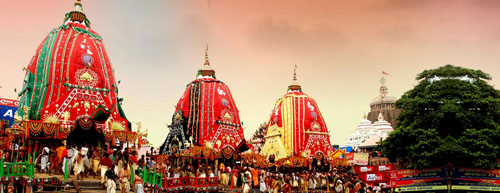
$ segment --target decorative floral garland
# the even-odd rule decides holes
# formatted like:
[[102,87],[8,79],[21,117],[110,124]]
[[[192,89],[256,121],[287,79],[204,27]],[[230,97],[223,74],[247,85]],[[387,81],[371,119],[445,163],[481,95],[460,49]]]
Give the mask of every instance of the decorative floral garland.
[[84,120],[86,119],[80,119],[79,118],[78,123],[80,126],[81,127],[86,129],[90,129],[94,124],[94,122],[90,119]]
[[127,138],[127,133],[125,132],[115,131],[115,134],[118,139],[120,142],[124,142]]
[[195,157],[201,157],[202,155],[202,148],[197,146],[196,146],[192,148],[194,156]]
[[210,160],[213,161],[219,157],[218,152],[216,151],[212,151],[210,155]]
[[68,135],[71,131],[71,127],[59,127],[59,134]]
[[42,129],[43,127],[43,130],[46,136],[52,136],[55,132],[59,126],[59,124],[44,123]]
[[324,155],[323,157],[323,154],[318,152],[318,153],[315,154],[315,158],[319,161],[319,160],[323,159]]
[[37,135],[41,132],[42,128],[42,123],[38,122],[25,122],[27,127],[27,129],[28,127],[31,133],[31,135]]
[[233,157],[233,152],[234,152],[230,147],[226,147],[222,149],[222,155],[223,155],[225,159],[231,159],[232,155]]
[[204,147],[202,153],[203,153],[203,157],[209,157],[212,150],[210,148],[206,147]]
[[106,140],[111,141],[113,137],[113,132],[111,131],[103,130],[103,135],[105,136]]
[[128,139],[129,144],[130,143],[134,143],[137,139],[137,134],[132,132],[130,132],[129,134],[128,132],[128,138],[127,136]]

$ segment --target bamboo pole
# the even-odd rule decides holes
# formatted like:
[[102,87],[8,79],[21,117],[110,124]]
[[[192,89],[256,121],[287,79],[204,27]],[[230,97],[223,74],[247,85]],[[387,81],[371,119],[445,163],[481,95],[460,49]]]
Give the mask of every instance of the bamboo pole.
[[14,152],[16,145],[15,141],[17,140],[15,139],[14,139],[12,144],[11,145],[11,152],[9,160],[11,162],[15,161],[13,160],[14,156]]

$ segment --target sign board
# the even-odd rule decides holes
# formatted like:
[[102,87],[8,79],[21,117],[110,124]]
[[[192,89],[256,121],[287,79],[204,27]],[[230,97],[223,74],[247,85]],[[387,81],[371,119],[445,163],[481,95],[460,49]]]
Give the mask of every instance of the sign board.
[[455,168],[454,170],[453,177],[456,178],[466,178],[483,179],[500,180],[500,169],[496,169],[486,170],[479,169],[459,168]]
[[354,168],[356,173],[361,173],[374,172],[376,167],[377,166],[355,166]]
[[385,164],[383,165],[376,165],[358,166],[354,166],[354,169],[357,174],[359,178],[366,182],[366,183],[368,187],[372,187],[376,184],[379,184],[380,187],[385,188],[390,188],[391,186],[391,180],[390,173],[393,169],[394,171],[395,165],[393,164]]
[[491,192],[495,191],[496,192],[500,192],[500,186],[464,186],[456,185],[451,187],[453,188],[451,189],[456,190],[462,190],[479,191],[486,191]]
[[386,164],[382,165],[378,165],[377,167],[377,170],[381,172],[384,171],[391,171],[395,169],[395,165],[393,164]]
[[447,190],[447,186],[445,185],[441,185],[439,186],[422,186],[408,187],[404,187],[396,188],[396,192],[403,192],[418,191],[422,191],[439,190]]
[[379,165],[361,166],[355,166],[354,168],[356,173],[360,173],[375,172],[385,172],[394,170],[395,167],[394,164],[387,164],[383,165]]
[[354,160],[354,153],[350,152],[352,153],[345,153],[344,155],[344,159],[349,160]]
[[[493,170],[487,170],[463,168],[455,168],[451,169],[441,168],[432,168],[434,169],[413,170],[413,169],[389,171],[389,176],[392,188],[398,188],[395,190],[404,192],[409,191],[417,191],[440,190],[440,188],[444,186],[446,190],[447,185],[451,185],[451,190],[481,191],[500,191],[500,170],[497,169]],[[447,172],[450,176],[446,176]]]
[[368,165],[368,161],[369,155],[368,153],[354,153],[354,164],[357,165]]
[[0,121],[7,123],[6,127],[11,127],[14,122],[14,116],[17,110],[19,103],[19,102],[20,101],[1,98],[0,99]]
[[434,178],[446,178],[446,172],[444,168],[433,168],[433,169],[413,170],[414,169],[400,170],[395,170],[390,172],[391,180],[397,179],[398,180],[416,180]]
[[368,173],[364,176],[366,177],[362,180],[365,180],[367,182],[375,182],[388,181],[388,177],[386,177],[385,173]]

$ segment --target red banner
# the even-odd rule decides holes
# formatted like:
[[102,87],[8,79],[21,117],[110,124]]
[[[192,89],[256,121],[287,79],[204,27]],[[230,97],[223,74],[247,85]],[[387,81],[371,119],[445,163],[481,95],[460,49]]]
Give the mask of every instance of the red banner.
[[486,183],[491,184],[500,185],[500,180],[490,179],[485,179],[469,178],[458,178],[459,180],[470,181],[482,183]]
[[390,180],[389,176],[385,173],[380,172],[378,173],[371,173],[361,174],[357,177],[360,177],[363,181],[370,182],[386,182],[390,181]]
[[395,188],[403,186],[413,185],[417,184],[424,183],[432,181],[442,180],[445,178],[427,178],[429,179],[425,179],[407,180],[396,180],[398,181],[391,180],[391,188]]
[[376,166],[355,166],[355,172],[359,174],[360,173],[375,172],[376,170]]
[[374,184],[378,184],[379,187],[384,188],[391,188],[390,183],[391,182],[366,182],[366,186],[368,187],[372,187],[372,188],[376,185]]
[[386,164],[384,165],[379,165],[376,167],[377,171],[381,171],[379,172],[386,171],[391,171],[395,169],[395,165],[393,164]]
[[386,165],[381,165],[363,166],[355,166],[355,169],[356,173],[360,173],[375,172],[385,172],[394,170],[395,168],[394,164],[384,164]]
[[391,171],[395,169],[395,165],[393,164],[384,164],[386,165],[382,165],[360,166],[356,166],[354,167],[355,171],[358,175],[358,177],[367,183],[367,185],[373,187],[374,184],[380,184],[378,185],[384,188],[388,188],[391,187]]
[[353,160],[354,158],[354,153],[352,152],[350,153],[345,153],[344,155],[344,159],[349,160]]
[[391,180],[398,179],[410,176],[412,176],[419,173],[419,171],[418,170],[410,169],[407,169],[403,170],[398,170],[390,171],[390,178]]

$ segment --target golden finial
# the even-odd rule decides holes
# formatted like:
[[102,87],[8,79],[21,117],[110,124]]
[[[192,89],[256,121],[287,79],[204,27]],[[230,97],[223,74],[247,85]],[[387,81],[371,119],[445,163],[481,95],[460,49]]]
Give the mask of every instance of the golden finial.
[[200,75],[203,76],[212,76],[215,80],[215,75],[214,77],[215,71],[211,68],[208,56],[208,43],[205,50],[205,62],[201,69],[197,72],[200,73],[196,76]]
[[292,90],[301,91],[301,87],[297,81],[297,77],[296,73],[297,65],[295,65],[293,77],[293,81],[292,82],[290,86],[289,84],[288,90]]
[[69,15],[71,19],[72,22],[78,22],[83,24],[85,21],[85,25],[89,26],[89,23],[87,19],[86,21],[86,17],[83,11],[82,5],[80,0],[76,0],[74,4],[74,10],[69,13],[71,15]]
[[203,65],[209,66],[210,64],[208,56],[208,44],[206,45],[205,56],[205,64]]
[[81,12],[83,12],[81,1],[82,0],[76,0],[76,2],[74,4],[74,11]]
[[296,73],[297,65],[295,64],[294,72],[293,77],[293,81],[297,81]]

